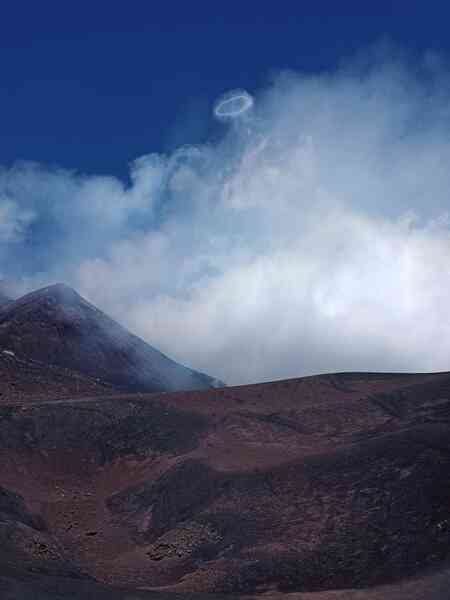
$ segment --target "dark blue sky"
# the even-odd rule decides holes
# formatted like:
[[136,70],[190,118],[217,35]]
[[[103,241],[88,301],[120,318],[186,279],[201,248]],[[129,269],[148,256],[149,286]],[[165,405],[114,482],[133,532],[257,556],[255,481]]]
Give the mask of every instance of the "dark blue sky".
[[[450,295],[448,208],[450,204],[450,15],[443,2],[402,1],[391,2],[249,2],[183,2],[10,0],[0,9],[0,279],[7,279],[14,295],[62,280],[174,359],[234,384],[344,370],[448,370],[450,330],[448,307]],[[222,93],[243,87],[255,96],[255,110],[227,125],[212,118],[212,104]],[[286,68],[300,74],[291,78],[278,76]],[[199,144],[178,153],[176,146]],[[370,5],[372,15],[360,12]]]
[[[218,95],[231,88],[243,87],[251,91],[266,84],[272,71],[287,68],[311,72],[334,67],[340,59],[386,36],[413,51],[434,49],[446,52],[450,49],[447,15],[435,13],[440,3],[406,2],[378,3],[378,14],[361,15],[361,3],[343,3],[340,15],[330,9],[336,3],[312,2],[316,14],[304,11],[305,3],[241,3],[191,2],[19,2],[2,5],[0,32],[0,163],[7,165],[22,159],[56,164],[90,173],[126,174],[128,161],[149,152],[169,150],[180,144],[199,142],[212,133],[211,104]],[[422,13],[414,8],[422,4]]]

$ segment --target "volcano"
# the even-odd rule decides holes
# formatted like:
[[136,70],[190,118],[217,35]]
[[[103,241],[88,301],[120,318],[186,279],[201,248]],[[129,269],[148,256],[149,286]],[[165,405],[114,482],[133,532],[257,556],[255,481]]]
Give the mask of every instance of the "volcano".
[[66,286],[56,284],[3,304],[0,309],[0,595],[1,599],[54,600],[93,598],[152,600],[206,598],[223,594],[228,598],[263,596],[275,600],[423,600],[448,600],[450,583],[450,373],[420,374],[340,373],[253,385],[215,388],[216,380],[181,366],[137,338]]
[[0,348],[13,352],[17,357],[72,370],[123,391],[147,392],[198,389],[207,389],[221,384],[211,377],[178,364],[127,330],[87,301],[71,288],[62,284],[56,284],[26,295],[12,302],[0,300]]

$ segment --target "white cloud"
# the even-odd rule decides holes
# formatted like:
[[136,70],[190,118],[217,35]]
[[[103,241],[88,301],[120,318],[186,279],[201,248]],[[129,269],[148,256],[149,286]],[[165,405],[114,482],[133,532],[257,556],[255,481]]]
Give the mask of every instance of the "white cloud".
[[236,384],[323,371],[348,370],[427,370],[450,369],[450,233],[447,213],[450,207],[450,78],[443,62],[429,55],[413,65],[385,51],[381,58],[349,63],[334,73],[314,76],[281,73],[267,90],[257,96],[253,113],[234,125],[219,142],[195,148],[184,147],[170,156],[144,156],[132,165],[129,187],[113,177],[87,177],[34,165],[0,173],[0,185],[23,210],[43,211],[73,235],[44,274],[31,278],[29,286],[51,279],[64,279],[160,349],[183,362]]
[[30,210],[21,208],[13,201],[5,195],[0,195],[0,244],[5,243],[19,242],[30,224],[31,224],[34,218],[34,213]]

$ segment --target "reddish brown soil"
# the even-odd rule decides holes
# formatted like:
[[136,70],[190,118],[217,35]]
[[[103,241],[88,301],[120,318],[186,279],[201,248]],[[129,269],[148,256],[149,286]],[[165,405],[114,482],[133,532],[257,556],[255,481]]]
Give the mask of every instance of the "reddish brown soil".
[[[1,538],[0,566],[7,571],[21,564],[25,569],[81,581],[88,576],[103,584],[164,591],[251,594],[292,594],[292,600],[406,598],[419,598],[417,590],[428,590],[424,598],[443,599],[441,592],[450,579],[444,567],[450,548],[450,377],[449,373],[426,375],[339,374],[200,392],[120,396],[41,402],[11,401],[0,409],[0,448],[3,465],[0,474],[0,513],[8,528]],[[420,576],[420,585],[408,580]]]

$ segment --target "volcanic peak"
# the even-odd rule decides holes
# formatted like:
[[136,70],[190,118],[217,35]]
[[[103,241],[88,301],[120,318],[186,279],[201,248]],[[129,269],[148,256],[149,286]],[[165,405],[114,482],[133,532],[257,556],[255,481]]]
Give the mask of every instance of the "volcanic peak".
[[103,381],[126,391],[173,391],[183,389],[206,389],[217,386],[216,380],[202,373],[197,372],[177,363],[128,331],[122,326],[82,297],[66,284],[58,283],[30,293],[0,308],[0,347],[12,350],[20,357],[68,368]]

